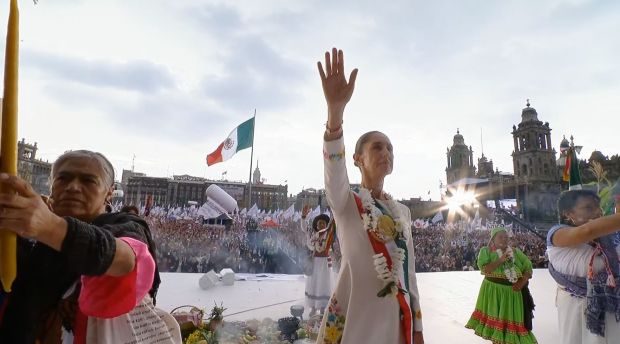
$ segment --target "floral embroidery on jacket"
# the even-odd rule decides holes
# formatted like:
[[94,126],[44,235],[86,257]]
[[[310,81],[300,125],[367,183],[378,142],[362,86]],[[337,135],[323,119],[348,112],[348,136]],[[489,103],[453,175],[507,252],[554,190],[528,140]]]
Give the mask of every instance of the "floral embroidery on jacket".
[[327,316],[324,335],[324,343],[340,343],[342,338],[342,334],[344,329],[345,317],[342,313],[342,309],[338,304],[335,293],[333,294],[330,300],[326,316]]

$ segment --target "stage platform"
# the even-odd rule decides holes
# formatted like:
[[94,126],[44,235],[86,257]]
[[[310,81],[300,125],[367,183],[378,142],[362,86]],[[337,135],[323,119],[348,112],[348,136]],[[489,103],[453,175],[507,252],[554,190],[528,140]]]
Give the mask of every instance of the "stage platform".
[[[208,290],[201,290],[197,282],[203,274],[162,273],[162,283],[158,296],[158,307],[169,311],[178,306],[191,305],[210,310],[215,302],[224,304],[226,318],[232,320],[260,319],[267,317],[275,319],[290,315],[290,305],[304,305],[305,276],[301,275],[236,275],[247,281],[236,281],[233,287],[219,284]],[[426,344],[476,344],[491,343],[474,336],[473,331],[463,328],[474,309],[479,289],[483,278],[478,271],[473,272],[451,272],[421,273],[417,275],[424,318],[424,335]],[[546,269],[535,270],[530,286],[536,306],[533,331],[540,344],[559,343],[559,338],[555,303],[556,285]]]

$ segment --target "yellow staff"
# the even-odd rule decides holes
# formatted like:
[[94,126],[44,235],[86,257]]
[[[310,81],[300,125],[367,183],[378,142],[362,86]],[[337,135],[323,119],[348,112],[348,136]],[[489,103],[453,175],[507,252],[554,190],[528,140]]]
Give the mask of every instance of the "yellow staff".
[[[0,146],[1,154],[0,172],[17,175],[17,141],[18,87],[19,43],[19,12],[16,0],[11,0],[7,33],[4,81],[4,98],[2,104],[2,121]],[[16,233],[5,229],[0,229],[0,278],[5,291],[10,293],[12,284],[16,276]],[[5,185],[0,185],[0,192],[5,193],[14,193],[13,189]]]

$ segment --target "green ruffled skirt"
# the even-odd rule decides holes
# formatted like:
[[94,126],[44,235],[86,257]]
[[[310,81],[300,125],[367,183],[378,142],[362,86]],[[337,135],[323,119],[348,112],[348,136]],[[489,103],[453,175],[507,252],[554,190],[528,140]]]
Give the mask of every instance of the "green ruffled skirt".
[[465,328],[473,329],[476,335],[491,341],[495,344],[535,344],[538,342],[532,332],[526,329],[523,322],[524,316],[523,297],[521,292],[513,292],[512,286],[499,284],[491,282],[485,279],[482,284],[477,301],[475,310]]

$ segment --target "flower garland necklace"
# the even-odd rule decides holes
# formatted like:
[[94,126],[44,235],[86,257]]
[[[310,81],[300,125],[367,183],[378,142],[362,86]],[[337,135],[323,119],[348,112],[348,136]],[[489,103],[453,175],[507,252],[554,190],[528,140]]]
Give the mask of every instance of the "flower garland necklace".
[[[504,273],[507,278],[510,282],[514,284],[518,281],[518,276],[516,271],[514,262],[515,262],[514,252],[510,246],[508,246],[506,250],[509,256],[508,260],[506,261],[510,263],[511,264],[506,264],[506,262],[503,263],[504,267]],[[501,249],[496,249],[496,251],[499,257],[500,257],[504,254],[503,253]]]
[[[405,229],[401,216],[402,215],[397,203],[390,195],[385,194],[387,202],[386,206],[388,210],[393,216],[394,234],[383,232],[379,234],[379,218],[384,216],[380,210],[375,205],[375,201],[370,191],[360,186],[359,194],[364,210],[362,217],[364,229],[369,232],[379,240],[386,235],[388,239],[394,240],[397,236],[401,239],[408,240],[411,233]],[[383,281],[384,288],[378,294],[379,297],[392,296],[397,296],[399,292],[405,294],[407,291],[399,287],[399,275],[404,263],[406,251],[398,247],[390,257],[392,260],[392,266],[391,271],[388,267],[386,257],[381,253],[373,255],[375,269],[378,274],[378,278]]]
[[325,250],[327,243],[327,234],[323,235],[324,236],[320,235],[323,233],[319,232],[313,232],[312,235],[311,241],[312,241],[316,252],[322,252]]

